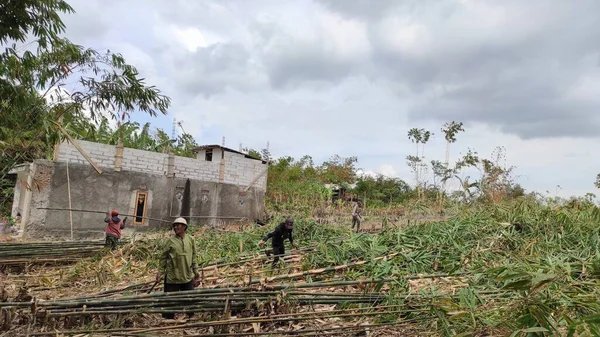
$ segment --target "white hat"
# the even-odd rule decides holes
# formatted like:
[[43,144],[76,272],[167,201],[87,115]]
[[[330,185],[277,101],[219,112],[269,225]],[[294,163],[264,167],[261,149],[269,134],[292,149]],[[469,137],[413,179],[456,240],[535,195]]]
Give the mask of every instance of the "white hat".
[[174,220],[172,224],[183,224],[187,226],[188,226],[187,222],[184,218],[180,217]]

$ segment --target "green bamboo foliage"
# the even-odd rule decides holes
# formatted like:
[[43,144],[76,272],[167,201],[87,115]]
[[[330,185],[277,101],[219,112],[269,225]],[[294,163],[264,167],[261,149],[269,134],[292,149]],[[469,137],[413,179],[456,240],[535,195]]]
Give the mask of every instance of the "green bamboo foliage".
[[[145,294],[153,282],[143,282],[82,297],[30,302],[7,302],[0,304],[0,310],[14,310],[22,315],[36,314],[41,325],[44,317],[55,320],[96,316],[155,314],[167,311],[196,312],[208,323],[223,317],[224,309],[252,316],[245,321],[223,323],[242,328],[258,322],[263,326],[274,323],[262,317],[268,308],[289,308],[283,314],[298,314],[318,305],[332,305],[332,311],[347,310],[341,318],[346,321],[367,319],[368,315],[358,315],[365,308],[372,308],[376,323],[399,323],[406,319],[423,319],[413,325],[419,329],[436,331],[441,335],[471,334],[486,331],[502,335],[565,335],[569,333],[580,335],[593,331],[599,308],[600,292],[596,284],[600,273],[600,259],[596,248],[600,242],[597,226],[598,212],[597,207],[582,200],[550,203],[528,198],[522,198],[493,206],[477,205],[457,210],[450,219],[440,222],[422,222],[403,227],[392,227],[375,234],[351,232],[346,226],[320,224],[306,219],[297,219],[295,240],[306,248],[295,251],[289,250],[284,258],[288,262],[279,269],[272,269],[269,260],[255,244],[275,224],[238,233],[199,230],[192,233],[203,248],[198,261],[206,279],[215,278],[217,283],[206,282],[201,288],[188,292],[165,294],[161,291]],[[150,266],[155,263],[156,249],[162,241],[145,239],[123,246],[129,260],[146,261]],[[280,316],[281,321],[292,320],[287,316]],[[444,288],[445,283],[455,288]]]

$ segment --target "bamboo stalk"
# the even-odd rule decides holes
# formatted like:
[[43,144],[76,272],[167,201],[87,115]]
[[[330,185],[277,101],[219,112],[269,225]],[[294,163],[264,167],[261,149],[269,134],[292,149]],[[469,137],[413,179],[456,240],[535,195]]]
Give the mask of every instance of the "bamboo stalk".
[[[238,324],[259,323],[269,323],[290,321],[290,318],[277,318],[273,319],[267,318],[262,319],[234,319],[219,321],[202,322],[186,324],[164,327],[160,327],[138,330],[137,333],[142,333],[158,331],[186,329],[191,328],[198,328],[212,326],[217,326]],[[327,318],[344,318],[362,316],[368,316],[386,314],[402,313],[402,310],[393,310],[395,311],[366,313],[333,315],[325,317],[318,317],[322,319]],[[298,317],[293,319],[295,321],[303,321],[313,319],[312,317]]]
[[[367,261],[363,260],[362,261],[358,261],[347,264],[324,268],[315,269],[307,271],[285,275],[281,275],[270,277],[260,280],[253,280],[252,283],[268,283],[273,281],[287,279],[291,279],[305,276],[310,275],[315,275],[347,269],[354,266],[362,265],[367,263]],[[398,255],[398,253],[395,253],[385,256],[378,257],[373,260],[380,260],[386,258],[392,257]]]
[[[209,288],[197,289],[183,292],[161,293],[146,294],[123,296],[119,300],[130,300],[146,298],[154,298],[165,297],[172,298],[182,296],[186,296],[220,294],[229,294],[239,292],[250,292],[259,293],[250,287],[218,287],[216,288]],[[301,283],[278,284],[272,285],[265,285],[265,289],[276,291],[277,290],[287,290],[311,288],[323,288],[341,286],[357,286],[376,283],[386,283],[398,281],[397,279],[381,279],[377,280],[363,280],[343,281],[323,282]],[[414,276],[410,275],[403,278],[407,279],[415,279],[441,277],[451,277],[458,274],[435,274],[433,275],[420,275]],[[146,282],[119,289],[106,291],[98,295],[120,292],[137,286],[148,285],[153,282]],[[61,299],[47,301],[46,303],[59,303]],[[86,299],[86,297],[81,298],[69,298],[61,300],[69,300]],[[477,292],[481,294],[486,292]]]
[[102,174],[102,171],[83,149],[76,140],[72,138],[70,134],[59,124],[56,124],[61,132],[66,136],[71,144],[73,144],[80,153],[96,171],[100,174]]
[[[105,332],[121,332],[125,331],[138,334],[150,332],[170,330],[176,330],[194,328],[201,328],[205,327],[231,325],[240,324],[263,323],[271,323],[293,321],[303,321],[316,319],[347,318],[356,317],[360,316],[361,317],[377,315],[394,314],[412,312],[423,312],[423,310],[392,310],[390,311],[361,313],[326,315],[314,317],[298,317],[288,318],[290,317],[272,318],[268,317],[254,318],[230,319],[226,320],[191,323],[161,327],[157,327],[145,329],[136,329],[134,328],[118,329],[92,330],[67,332],[59,332],[64,334],[69,333],[77,333],[94,332],[98,333]],[[46,333],[33,333],[29,335],[43,335]]]
[[[289,253],[284,254],[280,254],[268,256],[263,255],[261,256],[249,257],[249,258],[231,262],[221,263],[209,265],[206,266],[201,269],[206,271],[219,268],[247,263],[250,262],[266,260],[272,259],[274,257],[290,257],[301,256],[301,255]],[[306,248],[301,248],[293,251],[298,252],[307,252],[315,249],[311,247]]]
[[[68,195],[68,200],[69,208],[70,210],[72,208],[71,195],[70,181],[69,172],[69,164],[67,161],[66,166],[67,185]],[[70,225],[70,232],[71,240],[73,240],[73,223],[72,212],[71,210],[69,211]]]
[[[410,320],[404,320],[400,322],[381,323],[373,324],[366,324],[354,326],[336,327],[301,330],[281,331],[249,332],[237,333],[202,334],[187,335],[190,337],[207,337],[214,336],[223,337],[246,336],[278,335],[286,335],[307,336],[312,335],[316,336],[325,335],[330,335],[330,331],[337,335],[342,331],[347,332],[353,332],[357,330],[374,329],[382,328],[390,326],[402,326],[421,321],[423,319],[414,319]],[[139,336],[136,334],[129,334],[132,336]]]
[[[64,211],[71,211],[78,212],[91,213],[102,214],[106,214],[106,211],[100,211],[84,210],[80,210],[68,208],[57,208],[43,207],[39,207],[41,208],[36,208],[39,209],[49,210]],[[138,217],[155,221],[170,223],[172,222],[172,220],[168,220],[152,218],[144,216],[140,216],[129,214],[119,214],[122,216]]]
[[[137,336],[141,333],[147,332],[150,329],[143,330],[132,328],[125,328],[121,329],[97,329],[75,330],[58,331],[38,332],[29,333],[29,336],[64,335],[80,334],[99,333],[119,333],[130,336]],[[362,325],[352,328],[367,328],[371,326],[395,326],[408,324],[435,318],[432,315],[431,317],[402,320],[398,322],[382,323],[367,325]],[[246,333],[240,334],[217,334],[195,335],[196,336],[232,336],[255,335],[265,334],[269,335],[285,333],[285,331],[279,331],[275,332]],[[346,329],[351,327],[337,327],[333,328],[323,328],[312,330],[304,330],[305,333],[320,333],[323,331],[336,331]],[[159,331],[173,329],[180,329],[181,325],[176,325],[174,326],[155,328],[161,330],[151,330],[154,331]],[[225,323],[219,325],[227,325],[226,321],[220,321]]]

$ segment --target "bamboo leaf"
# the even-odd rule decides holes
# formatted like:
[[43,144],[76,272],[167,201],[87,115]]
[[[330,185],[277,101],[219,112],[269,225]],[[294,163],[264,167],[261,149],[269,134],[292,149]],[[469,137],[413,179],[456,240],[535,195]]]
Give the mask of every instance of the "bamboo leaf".
[[541,327],[533,327],[529,328],[520,330],[525,333],[538,332],[549,332],[549,330],[545,328]]

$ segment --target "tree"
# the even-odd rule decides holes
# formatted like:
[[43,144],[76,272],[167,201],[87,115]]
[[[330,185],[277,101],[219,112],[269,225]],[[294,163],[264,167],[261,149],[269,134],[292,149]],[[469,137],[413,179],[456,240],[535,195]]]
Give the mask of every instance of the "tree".
[[[425,145],[430,139],[434,134],[424,129],[411,128],[408,132],[408,137],[412,142],[416,144],[416,156],[406,156],[408,166],[412,169],[415,174],[417,189],[417,193],[421,196],[420,189],[421,181],[420,179],[426,171],[426,166],[424,163],[424,149]],[[419,144],[422,144],[421,156],[419,156]]]
[[356,171],[355,164],[357,161],[357,157],[350,157],[344,158],[337,155],[335,155],[328,160],[324,162],[318,169],[319,174],[323,183],[336,184],[336,185],[351,184],[356,181]]
[[596,177],[596,179],[594,183],[595,187],[600,189],[600,175],[599,173]]
[[449,175],[451,174],[451,170],[447,169],[447,165],[442,164],[439,160],[432,160],[431,163],[430,161],[433,174],[434,180],[433,184],[436,189],[439,187],[438,184],[438,178],[440,183],[444,183]]
[[416,144],[416,156],[418,156],[419,147],[418,145],[421,141],[422,138],[420,130],[416,128],[411,128],[407,133],[409,140]]
[[[421,153],[421,171],[420,175],[421,177],[425,176],[426,173],[427,175],[427,167],[425,163],[424,149],[426,144],[434,134],[429,131],[423,130],[425,129],[420,129],[421,135],[422,150]],[[423,189],[427,188],[426,187],[427,181],[423,179]]]
[[268,148],[265,148],[261,150],[261,156],[262,160],[268,162],[269,164],[271,160],[271,156],[272,156]]
[[267,191],[267,202],[273,207],[278,210],[289,209],[297,209],[302,206],[306,212],[309,204],[316,206],[328,197],[328,191],[325,187],[317,171],[312,165],[312,160],[309,156],[305,156],[300,160],[296,161],[293,157],[286,156],[271,161],[268,170],[267,182],[268,186]]
[[243,148],[242,151],[243,152],[247,154],[249,156],[253,158],[262,160],[262,156],[260,152],[256,150],[249,148]]
[[445,140],[447,141],[445,163],[447,167],[449,163],[450,149],[450,145],[456,141],[456,135],[460,132],[464,132],[463,123],[461,122],[457,123],[453,121],[449,123],[445,123],[443,128],[441,130],[444,134]]
[[409,185],[401,179],[388,177],[379,174],[375,177],[369,176],[362,176],[358,178],[354,192],[358,195],[367,197],[371,206],[384,206],[393,203],[400,203],[405,201],[412,196],[412,191]]
[[438,166],[434,168],[434,177],[437,173],[441,178],[442,186],[439,192],[438,196],[440,207],[441,209],[443,202],[443,198],[442,193],[446,191],[446,182],[452,178],[452,171],[449,167],[450,149],[450,145],[456,141],[456,136],[460,131],[464,132],[463,123],[461,122],[457,123],[453,121],[449,123],[445,123],[441,129],[442,133],[444,133],[444,137],[446,141],[446,149],[444,167]]
[[[92,136],[93,127],[86,120],[98,121],[102,127],[95,131],[106,131],[108,123],[103,116],[124,122],[134,111],[141,111],[155,117],[158,113],[166,114],[171,100],[154,87],[146,85],[134,67],[126,63],[122,56],[109,51],[103,53],[76,45],[61,36],[65,28],[59,13],[73,13],[73,9],[64,0],[21,0],[3,2],[0,6],[0,43],[5,49],[0,55],[0,118],[3,122],[0,131],[0,151],[2,158],[0,169],[0,182],[3,188],[11,184],[5,180],[7,173],[15,164],[50,155],[53,145],[65,138],[67,134]],[[64,89],[65,83],[77,82],[79,87],[69,94]],[[28,36],[33,36],[35,40],[19,47],[16,43],[26,43]],[[0,200],[4,205],[8,200]]]
[[[176,145],[172,152],[176,155],[187,157],[193,157],[196,155],[191,151],[199,146],[191,134],[185,133],[185,132],[178,136]],[[260,154],[258,158],[260,160]]]
[[520,197],[525,196],[526,192],[524,188],[519,184],[516,184],[509,186],[507,193],[507,197],[512,199]]
[[[455,177],[460,181],[464,191],[463,195],[468,195],[471,200],[477,198],[483,201],[496,203],[508,196],[515,195],[519,195],[524,192],[520,186],[514,184],[512,173],[514,166],[507,167],[501,163],[505,156],[503,147],[497,147],[492,154],[492,159],[480,158],[477,153],[469,149],[467,153],[462,159],[458,161],[455,167],[454,172]],[[480,174],[480,179],[469,183],[469,177],[462,179],[457,175],[461,170],[470,167],[476,168]],[[470,189],[475,187],[476,191]]]
[[39,40],[37,42],[41,48],[45,48],[57,38],[59,34],[63,32],[65,27],[58,14],[59,12],[66,13],[74,13],[73,9],[65,0],[21,0],[19,1],[5,1],[0,6],[0,21],[2,24],[0,27],[0,43],[5,44],[12,40],[21,42],[25,42],[28,34],[31,33]]
[[455,178],[459,179],[460,185],[462,190],[456,193],[463,198],[463,201],[467,202],[471,200],[474,194],[471,190],[471,188],[476,188],[480,185],[476,182],[474,183],[469,181],[470,177],[469,176],[462,178],[458,175],[463,169],[471,167],[479,169],[479,165],[481,161],[478,155],[474,150],[468,149],[467,153],[460,159],[456,163],[452,172]]

